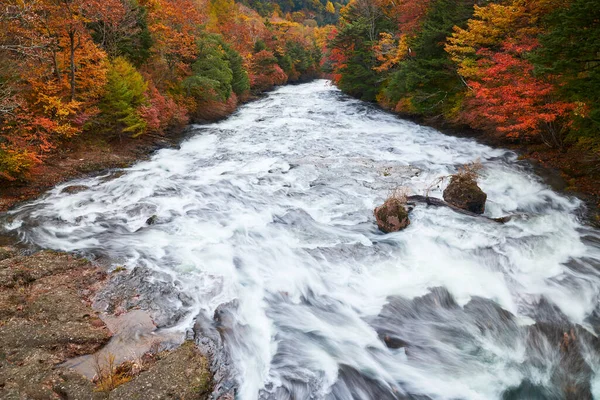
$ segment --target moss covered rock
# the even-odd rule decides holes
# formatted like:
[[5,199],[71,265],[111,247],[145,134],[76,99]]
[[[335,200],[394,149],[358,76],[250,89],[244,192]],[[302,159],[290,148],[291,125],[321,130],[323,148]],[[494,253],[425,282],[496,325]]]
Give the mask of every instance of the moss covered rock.
[[379,229],[384,232],[387,233],[397,232],[404,229],[411,224],[408,216],[408,212],[404,203],[399,199],[392,197],[387,199],[384,204],[374,209],[374,212]]
[[457,176],[453,176],[449,184],[442,194],[445,201],[459,208],[478,214],[483,214],[485,210],[485,204],[487,199],[487,195],[479,187],[474,179]]
[[156,399],[193,399],[202,400],[210,398],[212,390],[212,376],[209,369],[209,361],[192,342],[185,342],[182,346],[171,352],[164,353],[152,368],[143,372],[133,380],[118,387],[110,393],[110,399],[134,400],[139,399],[149,400]]

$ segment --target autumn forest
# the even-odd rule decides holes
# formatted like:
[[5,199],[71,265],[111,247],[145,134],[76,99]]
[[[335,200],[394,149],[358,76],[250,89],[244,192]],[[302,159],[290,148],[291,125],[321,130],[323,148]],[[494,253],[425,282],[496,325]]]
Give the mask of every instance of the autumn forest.
[[427,122],[472,128],[503,145],[527,145],[530,155],[559,163],[574,176],[593,176],[600,173],[600,6],[596,0],[513,0],[493,1],[471,0],[355,0],[338,2],[325,0],[53,0],[4,0],[0,12],[0,179],[5,182],[26,182],[47,157],[78,139],[92,136],[113,143],[151,135],[167,135],[192,122],[213,121],[232,113],[236,106],[278,85],[304,81],[323,76],[331,78],[342,91],[395,112]]

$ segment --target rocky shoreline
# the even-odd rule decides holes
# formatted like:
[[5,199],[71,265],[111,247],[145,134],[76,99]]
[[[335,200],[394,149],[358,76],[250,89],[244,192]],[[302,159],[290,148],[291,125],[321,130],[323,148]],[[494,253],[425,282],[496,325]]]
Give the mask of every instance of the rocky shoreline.
[[[110,273],[86,260],[63,253],[43,250],[26,256],[13,247],[0,247],[0,399],[47,399],[52,398],[75,399],[163,399],[168,398],[207,399],[213,390],[211,366],[208,357],[191,341],[180,335],[162,333],[152,318],[153,311],[144,308],[142,303],[129,302],[129,308],[113,308],[111,313],[100,308],[105,304],[107,293],[122,293],[113,291],[122,275],[129,275],[135,272],[121,271]],[[143,295],[136,294],[139,300]]]

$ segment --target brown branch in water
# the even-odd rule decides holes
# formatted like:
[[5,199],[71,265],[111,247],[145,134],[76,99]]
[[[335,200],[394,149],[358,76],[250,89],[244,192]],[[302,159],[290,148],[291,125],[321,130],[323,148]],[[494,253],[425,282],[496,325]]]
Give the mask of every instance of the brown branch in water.
[[449,208],[458,213],[472,217],[483,218],[493,222],[501,223],[505,223],[511,220],[514,216],[507,216],[499,218],[492,218],[474,213],[460,208],[453,205],[441,199],[433,197],[418,195],[414,195],[412,196],[408,196],[407,199],[408,203],[422,203],[438,207],[445,207]]

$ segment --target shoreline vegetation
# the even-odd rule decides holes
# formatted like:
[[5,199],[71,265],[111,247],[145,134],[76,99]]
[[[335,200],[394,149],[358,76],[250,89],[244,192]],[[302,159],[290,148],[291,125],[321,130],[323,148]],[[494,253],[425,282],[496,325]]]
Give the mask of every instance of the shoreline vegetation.
[[484,0],[427,0],[423,1],[355,0],[341,10],[339,23],[330,34],[323,63],[339,88],[354,97],[374,103],[403,117],[457,136],[472,137],[483,143],[515,150],[524,158],[548,168],[560,170],[568,193],[583,196],[587,204],[591,223],[600,224],[600,88],[600,10],[595,3],[584,0]]
[[[0,210],[5,209],[17,199],[24,199],[41,192],[37,187],[49,187],[63,178],[109,166],[124,166],[156,143],[170,142],[187,124],[218,120],[232,113],[239,105],[276,86],[301,81],[319,76],[321,56],[331,25],[320,27],[318,21],[337,19],[341,5],[323,4],[323,9],[299,9],[295,6],[259,7],[256,1],[243,3],[232,0],[117,0],[95,1],[71,0],[63,2],[9,0],[0,10],[0,179],[3,201]],[[262,14],[249,6],[262,10]]]

